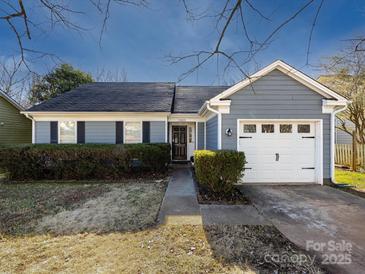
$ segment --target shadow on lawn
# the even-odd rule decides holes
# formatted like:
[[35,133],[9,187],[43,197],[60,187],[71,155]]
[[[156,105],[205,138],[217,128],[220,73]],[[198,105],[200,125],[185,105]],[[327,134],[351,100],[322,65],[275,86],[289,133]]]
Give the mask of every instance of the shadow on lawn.
[[222,261],[226,264],[234,264],[263,273],[328,273],[321,265],[314,254],[311,254],[293,244],[278,231],[274,226],[266,225],[223,225],[204,225],[206,237],[213,251],[214,256]]

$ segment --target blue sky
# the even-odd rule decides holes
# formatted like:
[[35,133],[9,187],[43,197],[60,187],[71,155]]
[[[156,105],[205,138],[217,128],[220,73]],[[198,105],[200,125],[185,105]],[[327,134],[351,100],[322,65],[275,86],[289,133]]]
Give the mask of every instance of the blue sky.
[[[176,81],[180,75],[193,66],[192,60],[172,65],[165,59],[169,54],[176,55],[188,54],[198,50],[209,50],[214,46],[217,36],[214,19],[209,18],[194,22],[188,21],[181,0],[150,0],[147,8],[114,5],[100,48],[98,41],[102,17],[90,6],[80,6],[88,15],[73,17],[76,22],[89,29],[81,34],[62,28],[51,29],[45,25],[45,33],[33,29],[33,39],[25,45],[35,49],[53,53],[74,66],[92,73],[101,68],[112,71],[125,69],[129,81]],[[314,77],[321,73],[316,67],[325,57],[336,54],[345,44],[344,40],[365,34],[365,2],[358,0],[326,0],[323,5],[313,35],[310,58],[310,64],[315,66],[306,66],[306,50],[310,29],[319,0],[314,5],[294,20],[278,34],[270,45],[256,56],[256,61],[245,66],[246,72],[251,72],[280,58]],[[250,0],[266,15],[273,19],[269,22],[261,18],[251,10],[247,9],[245,16],[249,32],[259,40],[263,39],[284,19],[306,1],[275,0],[277,1]],[[204,85],[232,83],[243,77],[239,72],[233,70],[223,76],[224,58],[214,58],[197,72],[182,81],[183,84]],[[234,22],[230,27],[223,42],[223,49],[230,50],[248,47],[238,23]],[[0,29],[0,57],[16,53],[16,42],[13,35],[3,23]],[[200,1],[186,1],[197,7],[199,11],[220,9],[222,1],[212,0],[202,0]],[[41,18],[44,14],[36,7],[28,7],[30,17]],[[39,61],[33,67],[39,71],[44,71],[43,63]]]

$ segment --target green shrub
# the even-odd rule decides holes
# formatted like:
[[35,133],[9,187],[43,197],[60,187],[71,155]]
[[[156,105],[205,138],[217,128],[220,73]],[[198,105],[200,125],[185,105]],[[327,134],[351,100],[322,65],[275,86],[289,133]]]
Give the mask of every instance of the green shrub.
[[199,183],[200,184],[215,193],[229,194],[233,191],[235,182],[236,184],[243,175],[244,166],[246,162],[244,153],[235,151],[225,150],[212,151],[210,150],[200,150],[194,152],[195,169],[196,177]]
[[116,179],[129,176],[133,173],[152,172],[161,173],[166,171],[170,158],[170,144],[135,144],[113,145],[80,144],[66,145],[42,145],[22,145],[4,146],[0,147],[0,169],[3,168],[8,174],[10,180],[32,180],[47,179],[51,180],[60,179],[64,180],[83,179]]

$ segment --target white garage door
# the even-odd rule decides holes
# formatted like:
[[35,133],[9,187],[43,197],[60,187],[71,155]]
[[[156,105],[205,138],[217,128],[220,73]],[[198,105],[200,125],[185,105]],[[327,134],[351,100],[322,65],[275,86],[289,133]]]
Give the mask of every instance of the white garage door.
[[246,182],[258,183],[262,182],[265,183],[316,182],[316,128],[314,122],[292,122],[288,121],[272,122],[253,122],[243,121],[239,123],[239,143],[238,147],[239,151],[245,152],[247,164],[243,181]]

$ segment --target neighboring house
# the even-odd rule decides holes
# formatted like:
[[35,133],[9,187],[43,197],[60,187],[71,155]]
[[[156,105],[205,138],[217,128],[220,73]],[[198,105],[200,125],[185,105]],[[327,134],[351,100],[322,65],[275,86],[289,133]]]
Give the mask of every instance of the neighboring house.
[[[352,136],[346,132],[337,128],[335,130],[335,143],[338,144],[352,144]],[[327,86],[332,85],[332,87],[334,83],[337,83],[337,85],[340,85],[340,80],[339,82],[336,75],[326,74],[328,75],[320,75],[317,80],[318,81],[323,84]],[[353,124],[351,121],[346,121],[346,127],[350,129],[352,128]],[[340,121],[336,116],[336,127],[340,125]]]
[[[351,135],[344,131],[337,128],[336,127],[335,143],[338,144],[352,144],[352,135]],[[350,129],[350,130],[354,128],[354,124],[350,121],[346,120],[346,128]],[[337,117],[336,119],[336,125],[339,126],[340,126],[340,121]]]
[[87,84],[29,109],[24,113],[33,119],[33,143],[145,143],[168,142],[172,144],[172,160],[189,160],[195,149],[228,149],[244,151],[247,159],[244,181],[252,183],[321,183],[333,179],[334,155],[334,118],[336,113],[347,106],[347,100],[323,85],[281,61],[276,61],[244,80],[230,87],[177,86],[173,83],[95,83]]
[[24,110],[20,105],[11,98],[4,93],[0,92],[0,144],[12,144],[27,143],[31,143],[32,139],[32,121],[19,112]]

